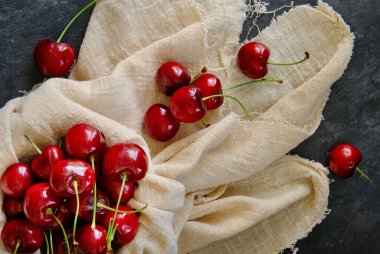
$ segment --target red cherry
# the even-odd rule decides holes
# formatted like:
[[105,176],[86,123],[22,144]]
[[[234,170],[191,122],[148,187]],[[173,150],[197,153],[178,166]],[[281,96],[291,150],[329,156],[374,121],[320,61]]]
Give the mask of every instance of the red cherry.
[[50,172],[52,168],[57,162],[65,159],[66,157],[62,149],[57,146],[53,145],[44,148],[40,155],[34,158],[31,164],[31,168],[34,174],[41,178],[45,180],[49,180],[50,174]]
[[267,64],[270,54],[268,47],[263,44],[259,42],[253,41],[242,46],[238,53],[237,60],[237,64],[241,71],[248,77],[252,79],[259,79],[263,77],[267,74],[268,70]]
[[39,227],[26,220],[11,220],[13,221],[6,222],[1,233],[1,237],[4,244],[7,250],[12,253],[33,253],[39,249],[42,245],[44,241],[44,237],[42,229]]
[[[72,222],[73,214],[69,208],[69,200],[67,199],[63,199],[59,207],[56,212],[56,216],[59,220],[63,226],[65,226]],[[50,228],[54,231],[61,230],[60,226],[59,225],[56,221],[54,221]]]
[[[99,184],[102,189],[108,196],[111,203],[112,204],[116,204],[118,200],[120,189],[123,183],[119,180],[112,180],[106,177],[107,176],[102,176],[99,180]],[[125,204],[133,197],[134,193],[134,183],[132,182],[126,182],[124,186],[122,194],[120,204]]]
[[[79,218],[87,222],[91,222],[92,220],[94,205],[94,196],[93,191],[80,199],[79,208]],[[97,188],[96,198],[97,202],[101,203],[109,207],[110,203],[110,202],[108,198],[105,193],[98,189]],[[101,221],[102,217],[104,214],[106,210],[102,208],[97,208],[96,211],[96,221]],[[76,213],[77,202],[76,204],[76,199],[70,199],[69,204],[69,208],[72,213]]]
[[34,55],[34,60],[38,68],[45,76],[50,77],[60,77],[66,75],[72,67],[75,61],[76,54],[73,46],[68,43],[56,42],[50,39],[44,39],[37,44],[35,48]]
[[24,216],[23,208],[23,204],[21,199],[16,199],[9,197],[5,197],[3,205],[4,212],[8,220],[19,218]]
[[181,88],[176,91],[173,95],[171,99],[169,107],[172,115],[177,119],[182,122],[188,123],[192,123],[198,121],[202,119],[206,113],[206,107],[202,99],[201,90],[195,86],[190,85]]
[[[208,73],[204,73],[199,76],[192,84],[200,89],[202,96],[202,97],[206,97],[219,94],[223,94],[223,92],[220,80],[215,75]],[[212,98],[205,101],[204,102],[207,108],[207,110],[213,110],[219,107],[223,104],[224,100],[224,97],[214,97],[216,98]]]
[[[62,233],[63,232],[54,232],[53,243],[54,254],[66,254],[68,253],[67,249],[66,245],[67,246],[64,236]],[[72,253],[74,249],[74,247],[72,243],[73,239],[72,240],[73,234],[72,236],[72,231],[70,228],[66,228],[66,233],[69,241],[70,253]]]
[[343,178],[347,178],[352,176],[356,168],[362,159],[362,155],[360,151],[355,146],[348,144],[341,144],[336,146],[331,150],[328,158],[329,164],[330,169],[338,176]]
[[180,122],[172,116],[168,107],[162,104],[153,104],[147,111],[144,118],[144,128],[148,135],[152,138],[159,141],[167,141],[174,137],[178,131],[180,126]]
[[33,184],[33,179],[32,172],[30,168],[27,164],[23,163],[15,163],[6,169],[2,176],[0,181],[0,185],[1,189],[7,196],[15,198],[21,198],[24,194],[27,189]]
[[69,156],[75,158],[83,160],[87,160],[91,155],[95,155],[95,161],[100,161],[104,155],[107,149],[107,146],[104,135],[101,131],[90,125],[82,123],[77,124],[70,128],[66,136],[65,143],[66,141],[66,150]]
[[54,192],[47,183],[38,183],[29,188],[25,194],[23,205],[23,209],[26,216],[30,221],[37,225],[41,227],[49,227],[56,222],[52,215],[48,214],[47,210],[50,208],[54,211],[52,212],[56,214],[60,208],[62,201]]
[[55,164],[51,171],[50,178],[50,185],[52,189],[58,196],[63,197],[75,197],[75,192],[74,183],[76,180],[78,187],[78,194],[82,196],[86,195],[91,192],[94,186],[95,180],[95,174],[91,166],[87,163],[83,161],[75,159],[68,159],[66,160],[62,160]]
[[156,81],[157,85],[161,92],[165,93],[166,95],[170,96],[178,89],[189,84],[191,80],[191,78],[188,74],[187,70],[184,66],[179,63],[172,61],[164,63],[157,71]]
[[87,254],[107,254],[107,242],[106,238],[107,232],[102,226],[96,224],[93,229],[90,224],[86,224],[78,228],[77,232],[78,236],[77,239],[78,245],[75,249],[75,253],[78,254],[86,253]]
[[105,176],[111,179],[123,179],[123,176],[126,175],[128,180],[132,182],[136,182],[144,178],[147,172],[148,166],[148,160],[147,156],[145,152],[139,145],[131,143],[121,143],[113,146],[108,150],[104,157],[103,162],[103,172]]
[[[138,230],[139,223],[138,222],[138,217],[135,213],[129,214],[119,212],[116,214],[115,225],[118,225],[115,236],[115,243],[118,245],[124,245],[132,241],[136,235]],[[114,211],[107,211],[104,216],[102,224],[106,229],[109,226],[110,220],[114,218]],[[124,205],[119,205],[119,211],[134,211],[131,207]]]

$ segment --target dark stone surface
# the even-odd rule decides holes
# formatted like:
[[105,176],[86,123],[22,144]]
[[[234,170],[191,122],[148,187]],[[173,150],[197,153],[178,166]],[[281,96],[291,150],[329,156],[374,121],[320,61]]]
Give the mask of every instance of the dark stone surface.
[[[330,175],[335,181],[331,185],[329,203],[330,215],[305,238],[297,243],[296,247],[300,249],[298,253],[306,253],[310,254],[363,253],[373,254],[380,253],[380,172],[378,168],[380,147],[380,49],[379,45],[380,37],[380,4],[378,0],[364,0],[354,1],[326,0],[335,10],[341,14],[356,36],[354,54],[347,70],[342,78],[334,84],[330,98],[324,111],[325,119],[315,134],[295,149],[292,153],[326,164],[326,157],[330,148],[341,142],[348,142],[354,144],[362,150],[364,159],[360,166],[374,181],[371,185],[355,173],[352,179],[342,180]],[[89,2],[82,0],[37,0],[33,1],[19,0],[0,0],[0,54],[2,58],[0,62],[0,77],[1,83],[0,106],[4,105],[8,100],[21,95],[18,90],[30,90],[34,84],[42,82],[43,78],[34,67],[32,55],[34,47],[38,41],[46,37],[57,38],[72,15]],[[91,13],[86,12],[63,39],[72,43],[78,51]],[[278,0],[267,8],[274,9],[283,4],[290,4],[285,0]],[[306,0],[295,0],[294,4],[309,3],[314,5],[316,1]],[[261,26],[267,24],[269,17],[264,15],[260,20]],[[288,250],[284,253],[292,253]]]

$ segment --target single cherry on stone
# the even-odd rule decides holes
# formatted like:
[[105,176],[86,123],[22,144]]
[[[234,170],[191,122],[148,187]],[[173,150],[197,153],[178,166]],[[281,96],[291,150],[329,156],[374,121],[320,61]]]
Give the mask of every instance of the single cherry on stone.
[[5,223],[1,233],[1,238],[7,250],[12,253],[33,253],[39,249],[42,245],[44,240],[43,230],[39,227],[35,225],[27,220],[13,220]]
[[15,163],[6,169],[2,176],[1,175],[0,184],[1,190],[8,196],[14,198],[21,198],[30,186],[32,186],[34,180],[33,179],[32,171],[28,165],[24,163]]
[[157,72],[156,79],[156,83],[160,91],[169,96],[172,96],[173,93],[180,88],[189,84],[191,80],[191,78],[188,74],[187,70],[184,66],[177,62],[173,61],[169,61],[160,66]]

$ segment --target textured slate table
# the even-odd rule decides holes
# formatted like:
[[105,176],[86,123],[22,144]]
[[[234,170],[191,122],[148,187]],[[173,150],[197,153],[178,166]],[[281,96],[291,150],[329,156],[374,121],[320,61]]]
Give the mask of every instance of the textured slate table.
[[[375,182],[370,184],[356,174],[350,180],[342,180],[330,175],[335,181],[331,184],[329,207],[332,211],[328,217],[310,233],[308,237],[298,242],[295,246],[300,249],[298,253],[318,254],[355,253],[364,253],[373,254],[380,253],[380,172],[377,165],[380,164],[380,64],[380,5],[379,0],[326,0],[345,20],[349,24],[356,37],[353,57],[343,77],[333,86],[330,98],[324,111],[325,119],[315,134],[295,149],[292,153],[326,164],[326,157],[330,148],[341,142],[348,142],[356,145],[362,150],[364,157],[361,166]],[[30,90],[34,84],[43,81],[43,77],[35,69],[32,57],[34,47],[39,40],[47,37],[56,39],[66,24],[77,11],[90,1],[80,0],[1,0],[0,7],[0,78],[0,107],[9,100],[20,95],[19,90]],[[78,51],[91,13],[87,11],[75,24],[64,39],[72,43]],[[276,0],[268,9],[273,9],[284,4],[289,4],[290,0]],[[317,0],[295,0],[294,4],[308,3],[315,6]],[[269,17],[261,17],[261,25],[266,26]],[[247,21],[242,33],[246,33],[249,23]],[[292,253],[289,249],[285,253]]]

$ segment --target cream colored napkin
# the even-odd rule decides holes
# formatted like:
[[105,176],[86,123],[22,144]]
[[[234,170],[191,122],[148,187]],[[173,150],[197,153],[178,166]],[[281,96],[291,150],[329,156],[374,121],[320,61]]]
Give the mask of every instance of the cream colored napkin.
[[[87,122],[96,126],[104,132],[110,145],[120,142],[134,142],[142,146],[150,156],[149,174],[140,184],[130,205],[139,209],[148,200],[149,205],[140,218],[140,228],[134,241],[121,249],[119,253],[246,253],[277,253],[304,237],[325,216],[329,188],[326,168],[321,165],[286,153],[314,133],[322,118],[321,113],[332,85],[342,74],[352,54],[353,36],[340,16],[322,2],[315,8],[308,6],[297,7],[282,16],[255,39],[267,44],[271,49],[271,58],[274,62],[302,58],[304,50],[310,52],[311,60],[296,66],[270,68],[269,76],[284,79],[284,84],[258,84],[232,91],[231,94],[241,99],[250,112],[250,119],[240,118],[241,110],[232,102],[226,101],[222,110],[207,113],[207,118],[213,125],[205,130],[201,124],[182,124],[180,132],[172,141],[165,143],[156,142],[145,135],[141,128],[143,116],[149,106],[158,102],[168,104],[169,99],[157,91],[154,78],[157,68],[167,60],[180,61],[194,75],[205,65],[227,85],[247,80],[236,68],[236,55],[239,47],[238,41],[245,15],[244,1],[216,0],[104,0],[99,2],[91,18],[79,57],[78,63],[70,79],[50,79],[28,96],[12,100],[0,110],[0,135],[1,173],[13,162],[29,160],[36,153],[22,136],[27,133],[40,147],[56,142],[74,123]],[[1,213],[1,228],[6,217]]]

